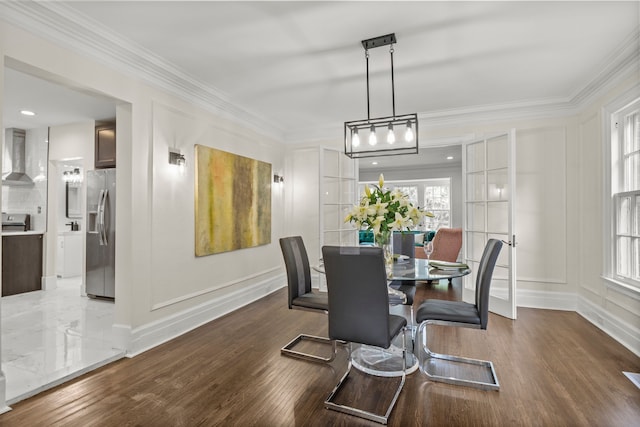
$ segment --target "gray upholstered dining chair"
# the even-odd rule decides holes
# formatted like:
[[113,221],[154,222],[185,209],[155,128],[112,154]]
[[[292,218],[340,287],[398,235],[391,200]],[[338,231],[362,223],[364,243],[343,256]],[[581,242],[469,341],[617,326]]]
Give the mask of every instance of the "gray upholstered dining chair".
[[[428,325],[439,325],[480,329],[486,329],[488,322],[488,308],[491,282],[495,265],[503,243],[495,239],[489,239],[485,247],[480,261],[476,279],[475,303],[471,304],[461,301],[454,301],[431,299],[424,301],[419,307],[416,313],[416,321],[419,325],[417,336],[418,342],[416,346],[421,370],[432,380],[458,385],[464,385],[487,390],[499,390],[499,383],[492,362],[450,355],[433,353],[428,347],[427,330]],[[475,368],[481,372],[476,372],[472,375],[459,375],[464,369],[457,369],[465,366],[469,369]],[[455,369],[456,377],[452,376],[448,369]]]
[[[394,254],[403,255],[413,258],[415,257],[414,244],[415,239],[413,234],[408,234],[404,235],[400,232],[393,232],[394,244]],[[403,292],[406,296],[406,300],[405,305],[412,306],[416,290],[416,281],[400,280],[394,280],[389,283],[389,287]],[[403,236],[407,236],[410,237],[410,245],[403,240]],[[411,316],[413,319],[413,312]]]
[[[279,240],[285,263],[288,285],[288,308],[322,313],[326,315],[328,308],[328,296],[326,292],[316,292],[312,290],[311,276],[308,255],[301,236],[284,237]],[[281,349],[281,354],[315,362],[331,362],[335,357],[336,351],[335,342],[327,338],[304,334],[300,334]],[[325,357],[295,350],[296,346],[303,340],[332,345],[331,355]]]
[[[333,390],[325,402],[327,408],[381,423],[386,424],[389,416],[403,387],[406,376],[406,318],[389,314],[389,299],[384,261],[382,249],[377,247],[360,247],[324,246],[322,250],[329,297],[329,339],[348,342],[349,360],[347,371]],[[356,343],[389,349],[393,338],[402,333],[403,347],[403,374],[392,400],[384,414],[378,414],[353,407],[336,403],[334,399],[347,379],[352,366],[352,343]]]

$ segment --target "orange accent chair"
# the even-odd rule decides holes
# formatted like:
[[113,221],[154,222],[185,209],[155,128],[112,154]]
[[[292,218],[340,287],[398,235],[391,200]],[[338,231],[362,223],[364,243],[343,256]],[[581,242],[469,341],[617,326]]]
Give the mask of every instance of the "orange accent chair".
[[430,259],[451,262],[456,262],[462,245],[462,228],[441,228],[437,231],[433,241],[433,250],[429,258]]
[[[451,262],[456,262],[462,245],[462,228],[440,228],[436,233],[432,243],[433,247],[433,250],[429,258],[431,260],[437,260]],[[451,279],[449,279],[449,283],[451,283]]]

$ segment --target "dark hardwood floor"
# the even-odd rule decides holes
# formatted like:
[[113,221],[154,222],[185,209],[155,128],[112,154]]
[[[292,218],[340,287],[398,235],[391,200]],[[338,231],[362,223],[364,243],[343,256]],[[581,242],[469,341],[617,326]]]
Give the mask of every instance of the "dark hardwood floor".
[[[280,356],[279,348],[300,332],[322,335],[326,333],[327,316],[287,309],[285,288],[259,301],[133,358],[120,360],[13,406],[13,410],[0,416],[2,426],[292,426],[368,426],[377,424],[324,409],[323,402],[346,368],[346,350],[342,348],[336,360],[330,365],[317,364]],[[434,327],[431,342],[433,350],[493,360],[501,386],[499,393],[430,382],[419,371],[410,375],[389,421],[390,426],[524,426],[640,426],[640,390],[623,375],[622,371],[640,372],[640,359],[576,313],[520,308],[516,322],[492,314],[487,331],[456,328]],[[349,384],[353,395],[370,405],[382,404],[384,393],[392,390],[395,379],[368,378],[356,372]],[[460,285],[449,286],[444,282],[433,286],[418,285],[415,303],[430,297],[457,299]]]

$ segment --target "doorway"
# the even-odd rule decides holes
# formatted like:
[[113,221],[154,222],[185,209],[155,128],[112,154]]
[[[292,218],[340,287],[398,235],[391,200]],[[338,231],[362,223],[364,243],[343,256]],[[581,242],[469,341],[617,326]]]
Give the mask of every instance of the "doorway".
[[[384,175],[385,182],[392,182],[396,185],[403,185],[407,183],[419,183],[418,190],[425,191],[427,182],[432,183],[431,187],[437,187],[438,182],[449,181],[449,197],[450,203],[449,212],[444,214],[448,216],[445,227],[462,227],[462,202],[463,198],[462,189],[462,148],[460,144],[434,147],[421,147],[418,155],[407,155],[361,159],[359,161],[359,183],[368,182],[377,183],[380,173]],[[418,206],[426,207],[420,203],[425,201],[424,194],[418,194]]]
[[[84,222],[86,211],[85,191],[81,180],[76,180],[93,167],[93,145],[96,121],[109,120],[115,118],[117,101],[79,89],[57,77],[5,57],[3,107],[3,128],[48,129],[46,170],[41,174],[44,178],[45,217],[38,227],[44,236],[43,290],[2,298],[0,327],[2,331],[2,370],[6,379],[5,386],[7,403],[11,404],[123,356],[124,350],[114,350],[111,333],[115,312],[115,304],[109,301],[88,299],[84,293],[84,260],[76,257],[84,257],[85,249]],[[70,268],[65,268],[59,249],[60,237],[64,242],[64,259],[70,251]],[[36,114],[31,116],[24,116],[18,111],[26,106]]]

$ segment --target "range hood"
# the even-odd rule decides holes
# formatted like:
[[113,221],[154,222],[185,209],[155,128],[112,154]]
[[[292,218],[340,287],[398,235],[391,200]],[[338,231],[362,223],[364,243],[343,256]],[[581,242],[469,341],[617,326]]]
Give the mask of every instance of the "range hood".
[[34,185],[33,181],[26,173],[25,139],[26,131],[21,129],[11,128],[5,130],[5,144],[11,144],[11,171],[2,175],[2,185]]

